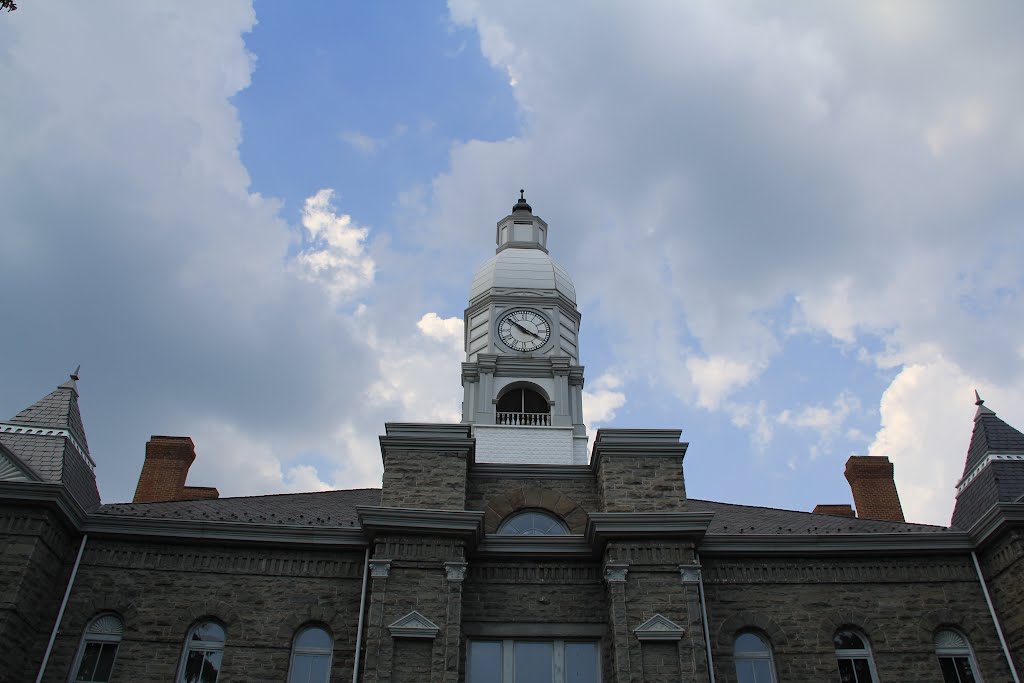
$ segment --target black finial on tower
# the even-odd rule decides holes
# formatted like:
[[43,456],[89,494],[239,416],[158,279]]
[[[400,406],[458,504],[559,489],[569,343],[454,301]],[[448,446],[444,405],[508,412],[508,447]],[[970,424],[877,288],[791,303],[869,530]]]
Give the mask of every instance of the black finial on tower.
[[513,213],[517,212],[524,211],[528,213],[532,213],[532,207],[526,202],[525,197],[525,192],[522,188],[520,191],[520,197],[516,204],[514,205],[513,209]]
[[79,380],[80,368],[81,368],[80,363],[76,368],[75,370],[70,376],[71,379],[76,381]]

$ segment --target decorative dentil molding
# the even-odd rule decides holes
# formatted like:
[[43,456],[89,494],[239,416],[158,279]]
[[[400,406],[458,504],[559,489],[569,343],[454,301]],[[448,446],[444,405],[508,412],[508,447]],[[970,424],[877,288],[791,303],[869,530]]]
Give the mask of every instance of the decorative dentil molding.
[[369,559],[370,571],[371,578],[383,578],[385,579],[389,577],[392,563],[392,560],[388,559]]
[[435,638],[440,630],[438,626],[417,611],[413,611],[389,625],[388,629],[393,638],[424,638],[431,639]]
[[446,577],[449,582],[460,582],[464,581],[466,573],[469,564],[465,562],[445,562]]
[[95,470],[96,464],[87,451],[77,440],[68,429],[47,427],[38,427],[14,424],[0,423],[0,433],[6,433],[45,436],[57,437],[64,438],[73,448],[87,463],[90,467],[90,469]]
[[657,641],[680,640],[685,633],[685,629],[660,614],[656,614],[638,626],[633,632],[637,639],[644,641]]

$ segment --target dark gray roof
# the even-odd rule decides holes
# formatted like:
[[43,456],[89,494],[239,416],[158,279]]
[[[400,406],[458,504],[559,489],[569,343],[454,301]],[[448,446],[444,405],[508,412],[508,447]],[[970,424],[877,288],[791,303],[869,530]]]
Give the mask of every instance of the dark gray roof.
[[689,498],[687,502],[687,510],[693,512],[710,512],[715,513],[708,531],[709,534],[743,534],[782,535],[805,534],[817,535],[826,534],[901,533],[941,533],[951,531],[945,527],[845,517],[841,516],[717,502]]
[[21,411],[9,420],[10,424],[39,427],[46,427],[67,429],[88,454],[88,445],[78,403],[78,395],[71,383],[65,383],[29,407]]
[[996,416],[995,412],[982,405],[977,413],[964,471],[964,476],[971,472],[989,453],[1013,453],[1024,454],[1024,434],[1012,427]]
[[[151,503],[126,503],[102,505],[97,512],[106,515],[185,520],[215,521],[326,527],[357,526],[356,506],[377,506],[380,501],[380,489],[358,489],[321,492]],[[911,533],[941,533],[948,530],[943,527],[872,520],[689,499],[687,511],[715,513],[708,533],[727,534],[778,534]]]
[[7,421],[16,430],[21,427],[66,430],[85,452],[85,457],[64,435],[6,431],[0,432],[0,443],[27,465],[45,482],[63,484],[87,511],[100,505],[100,498],[91,464],[87,461],[88,447],[78,402],[78,394],[73,378]]
[[356,489],[318,492],[210,499],[206,500],[141,503],[126,503],[102,505],[97,512],[106,515],[184,520],[235,522],[297,526],[333,527],[357,526],[356,506],[377,506],[380,502],[380,489]]

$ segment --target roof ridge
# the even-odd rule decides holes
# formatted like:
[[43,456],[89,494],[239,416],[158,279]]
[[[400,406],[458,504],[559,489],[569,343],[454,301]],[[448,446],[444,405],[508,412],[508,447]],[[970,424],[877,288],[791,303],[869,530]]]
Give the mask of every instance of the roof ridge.
[[291,496],[305,496],[347,492],[382,491],[378,488],[367,487],[354,489],[331,489],[323,491],[291,492],[222,497],[205,499],[135,502],[130,501],[104,504],[104,508],[116,505],[133,505],[137,506],[160,505],[171,503],[205,503],[214,504],[220,502],[253,499],[281,498]]
[[781,512],[800,514],[816,517],[825,517],[848,520],[855,524],[856,522],[889,524],[916,527],[926,527],[938,529],[949,529],[949,527],[931,524],[912,522],[899,522],[888,520],[882,520],[858,517],[847,517],[840,515],[833,515],[825,513],[818,513],[802,510],[794,510],[783,508],[779,508],[768,506],[758,506],[703,499],[691,498],[686,498],[689,500],[733,507],[738,507],[756,510],[771,510]]

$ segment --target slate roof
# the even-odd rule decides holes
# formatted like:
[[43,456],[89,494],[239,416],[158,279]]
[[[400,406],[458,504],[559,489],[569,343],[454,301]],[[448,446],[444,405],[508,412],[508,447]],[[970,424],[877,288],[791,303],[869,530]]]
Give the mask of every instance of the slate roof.
[[[0,443],[27,465],[45,482],[63,484],[87,511],[96,508],[101,502],[92,468],[85,458],[68,439],[60,435],[7,432],[0,432]],[[78,402],[78,392],[73,378],[8,420],[8,424],[17,426],[67,430],[82,449],[88,454],[88,447]]]
[[40,427],[58,427],[67,429],[88,454],[88,446],[77,398],[78,397],[73,381],[63,384],[46,396],[27,408],[21,411],[7,422],[11,424]]
[[355,506],[377,506],[380,502],[380,489],[355,489],[318,492],[210,499],[206,500],[111,504],[103,505],[97,510],[97,514],[106,515],[183,520],[236,522],[315,527],[345,527],[358,525]]
[[[381,489],[357,489],[320,492],[151,503],[126,503],[102,505],[97,512],[106,515],[184,520],[239,522],[317,527],[354,526],[358,525],[355,506],[379,506]],[[716,534],[780,534],[913,533],[941,533],[949,530],[943,527],[852,518],[778,509],[740,505],[688,498],[688,512],[715,512],[709,531]]]
[[963,476],[968,474],[990,453],[1006,454],[1011,453],[1024,454],[1024,434],[1009,425],[997,417],[996,413],[983,405],[979,405],[968,453]]
[[726,503],[687,498],[687,510],[691,512],[710,512],[715,513],[708,531],[709,534],[734,534],[783,535],[806,534],[811,535],[834,534],[893,533],[941,533],[951,531],[945,527],[846,517],[842,516]]

